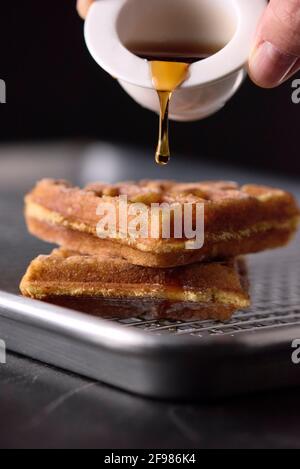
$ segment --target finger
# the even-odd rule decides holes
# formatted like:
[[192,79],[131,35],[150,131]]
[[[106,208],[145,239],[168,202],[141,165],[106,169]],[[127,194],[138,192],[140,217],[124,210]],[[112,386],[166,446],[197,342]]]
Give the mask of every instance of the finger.
[[271,88],[277,86],[290,77],[293,72],[298,70],[298,60],[300,56],[300,0],[271,0],[260,22],[256,36],[253,49],[249,61],[249,73],[254,82],[260,86],[267,88]]
[[85,19],[88,11],[91,5],[94,1],[95,0],[77,0],[77,10],[80,16],[84,19]]

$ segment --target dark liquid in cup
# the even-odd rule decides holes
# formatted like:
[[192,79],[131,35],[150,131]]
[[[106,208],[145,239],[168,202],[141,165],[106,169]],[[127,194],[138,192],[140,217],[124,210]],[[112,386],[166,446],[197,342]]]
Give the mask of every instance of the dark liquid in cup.
[[218,45],[190,44],[186,43],[166,45],[158,43],[148,42],[137,42],[135,43],[127,44],[127,48],[133,53],[138,56],[145,59],[149,62],[152,79],[154,87],[158,93],[160,108],[159,138],[155,158],[157,163],[161,165],[167,164],[170,159],[169,134],[169,107],[171,98],[174,91],[188,78],[190,65],[206,58],[221,50],[222,46]]

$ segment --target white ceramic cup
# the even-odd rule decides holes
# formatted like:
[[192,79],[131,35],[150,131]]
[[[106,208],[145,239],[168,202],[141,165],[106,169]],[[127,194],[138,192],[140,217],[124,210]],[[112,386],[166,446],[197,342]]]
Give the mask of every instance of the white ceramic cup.
[[85,25],[85,37],[88,48],[98,64],[116,79],[130,96],[141,105],[155,112],[159,112],[159,103],[157,94],[153,87],[148,63],[128,50],[126,45],[136,41],[155,42],[162,42],[166,45],[181,42],[208,44],[220,44],[224,46],[218,53],[191,65],[189,77],[173,95],[170,108],[170,118],[179,121],[191,121],[201,119],[210,115],[222,108],[238,89],[246,74],[246,65],[257,23],[266,5],[266,0],[97,0],[90,8]]

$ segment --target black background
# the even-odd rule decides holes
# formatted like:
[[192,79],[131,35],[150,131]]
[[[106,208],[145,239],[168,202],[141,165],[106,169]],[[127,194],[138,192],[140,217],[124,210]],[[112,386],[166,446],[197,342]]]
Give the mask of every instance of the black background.
[[[154,147],[157,134],[157,117],[134,103],[122,90],[117,83],[98,67],[89,54],[83,40],[83,24],[76,12],[74,0],[51,0],[44,2],[38,0],[1,2],[0,19],[0,77],[7,82],[7,104],[0,106],[0,141],[35,141],[59,139],[96,139]],[[291,81],[276,90],[261,90],[248,81],[225,109],[205,121],[185,124],[179,123],[172,124],[172,147],[179,153],[196,158],[205,155],[210,159],[228,161],[257,168],[300,174],[300,160],[298,152],[300,105],[291,104]]]

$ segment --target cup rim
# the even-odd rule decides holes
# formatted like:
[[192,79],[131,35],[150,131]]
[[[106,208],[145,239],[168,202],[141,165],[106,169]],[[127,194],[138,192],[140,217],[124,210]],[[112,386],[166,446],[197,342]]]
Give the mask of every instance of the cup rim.
[[[144,88],[153,88],[152,82],[147,62],[129,51],[122,43],[119,37],[116,25],[120,12],[127,0],[103,0],[95,2],[90,8],[85,23],[84,33],[87,46],[94,59],[104,70],[117,79]],[[267,4],[266,0],[231,0],[236,10],[237,18],[237,27],[232,39],[219,51],[205,60],[197,62],[191,65],[189,78],[181,85],[181,89],[203,86],[223,79],[242,68],[246,65],[257,24]]]

